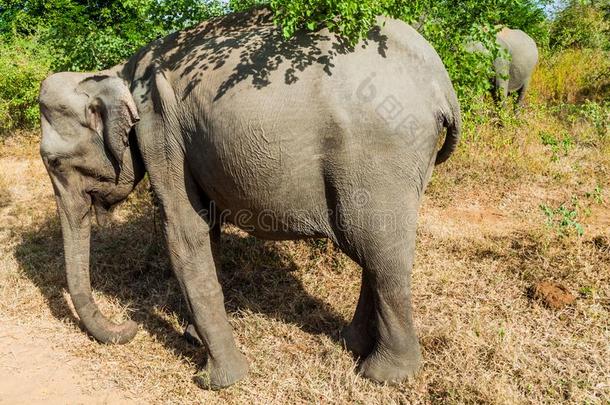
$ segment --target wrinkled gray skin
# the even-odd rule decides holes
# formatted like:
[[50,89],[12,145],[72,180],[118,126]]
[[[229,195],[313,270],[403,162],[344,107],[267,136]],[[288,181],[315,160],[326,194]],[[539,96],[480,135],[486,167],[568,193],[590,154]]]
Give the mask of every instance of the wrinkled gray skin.
[[[494,84],[495,90],[495,94],[500,100],[504,100],[511,93],[518,92],[518,104],[522,105],[524,101],[526,93],[529,87],[533,73],[538,62],[538,50],[534,40],[521,30],[510,29],[505,27],[498,33],[496,38],[498,45],[508,53],[509,59],[504,55],[495,59],[494,64],[494,70],[496,74]],[[488,52],[480,42],[474,42],[466,45],[466,50],[472,52]]]
[[[41,88],[42,133],[41,154],[53,184],[63,232],[68,287],[76,310],[86,329],[101,342],[128,343],[138,331],[135,323],[113,324],[99,311],[92,297],[89,274],[90,214],[92,205],[101,223],[109,209],[127,197],[147,171],[163,212],[163,224],[171,262],[191,312],[194,327],[208,349],[208,384],[213,388],[225,387],[244,377],[249,366],[237,348],[227,318],[217,272],[221,222],[235,223],[257,237],[276,240],[328,237],[363,268],[361,292],[353,320],[343,333],[347,347],[362,358],[361,373],[372,380],[396,382],[414,374],[420,365],[420,348],[412,323],[410,277],[414,254],[417,212],[434,164],[444,162],[456,147],[460,128],[459,105],[445,69],[433,48],[409,26],[393,20],[349,53],[326,31],[298,34],[296,38],[285,43],[265,9],[206,22],[148,45],[123,65],[98,73],[57,73],[46,79]],[[388,118],[388,100],[401,103],[400,117]],[[443,148],[436,154],[443,128],[448,128]]]

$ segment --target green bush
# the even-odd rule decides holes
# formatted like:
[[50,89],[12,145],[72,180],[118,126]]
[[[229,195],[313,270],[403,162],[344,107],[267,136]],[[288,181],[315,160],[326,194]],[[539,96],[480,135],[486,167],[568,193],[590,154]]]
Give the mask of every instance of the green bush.
[[610,23],[609,14],[610,2],[606,1],[604,2],[585,0],[571,0],[567,7],[560,11],[553,23],[550,35],[550,46],[555,49],[577,48],[602,49],[610,50]]
[[610,100],[610,51],[587,49],[567,49],[547,55],[539,65],[534,75],[532,86],[533,93],[543,102],[562,103],[582,103],[587,100],[601,102]]
[[72,71],[101,70],[117,64],[131,56],[142,46],[172,31],[184,28],[211,17],[227,12],[226,4],[220,0],[123,0],[119,1],[105,0],[0,0],[0,35],[7,37],[26,36],[36,34],[40,39],[40,43],[53,50],[52,69],[58,71],[68,70]]
[[45,48],[34,39],[15,38],[11,41],[4,41],[0,43],[0,136],[11,130],[19,128],[27,129],[37,127],[39,120],[39,111],[37,101],[40,83],[49,73],[52,60]]

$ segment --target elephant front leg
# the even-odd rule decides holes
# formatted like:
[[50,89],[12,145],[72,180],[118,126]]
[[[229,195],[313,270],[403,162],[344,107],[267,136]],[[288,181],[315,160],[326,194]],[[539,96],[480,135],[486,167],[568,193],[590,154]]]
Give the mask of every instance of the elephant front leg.
[[[221,224],[216,222],[210,231],[211,245],[217,272],[221,270]],[[201,347],[205,345],[199,335],[193,322],[192,311],[189,307],[189,322],[187,326],[184,330],[183,336],[188,343],[194,346]]]
[[193,198],[180,197],[180,191],[173,190],[171,201],[162,202],[168,248],[173,268],[183,290],[192,318],[195,331],[208,350],[208,360],[206,370],[195,377],[201,385],[214,389],[226,387],[243,378],[248,373],[248,365],[244,355],[240,353],[236,346],[224,306],[224,297],[217,275],[214,254],[213,232],[206,221],[197,214],[200,208],[192,205]]
[[495,101],[502,109],[506,106],[506,99],[507,101],[509,91],[508,90],[509,83],[508,80],[500,76],[496,78],[495,89],[494,95]]

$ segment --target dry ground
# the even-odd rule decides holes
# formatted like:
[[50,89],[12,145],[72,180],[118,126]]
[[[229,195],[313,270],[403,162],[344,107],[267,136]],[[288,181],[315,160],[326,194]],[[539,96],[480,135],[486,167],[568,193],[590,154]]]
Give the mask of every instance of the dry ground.
[[[48,402],[53,403],[385,403],[610,403],[610,133],[582,119],[572,119],[534,104],[516,118],[510,114],[499,124],[492,114],[467,127],[458,155],[437,170],[422,209],[413,286],[415,316],[425,361],[421,374],[413,381],[392,387],[373,384],[354,375],[355,362],[338,341],[339,332],[353,314],[359,287],[359,268],[325,241],[271,243],[257,240],[231,227],[225,228],[222,277],[230,316],[239,345],[251,363],[248,379],[218,393],[199,389],[191,379],[205,361],[205,353],[183,341],[185,307],[167,261],[155,215],[145,184],[119,209],[114,226],[96,230],[93,239],[93,284],[102,310],[117,319],[132,318],[142,326],[135,340],[124,347],[98,344],[80,329],[65,290],[61,235],[49,181],[37,154],[37,134],[11,137],[0,148],[0,403]],[[577,300],[571,305],[553,310],[531,294],[533,285],[545,281],[562,284]],[[555,147],[549,136],[559,141]]]

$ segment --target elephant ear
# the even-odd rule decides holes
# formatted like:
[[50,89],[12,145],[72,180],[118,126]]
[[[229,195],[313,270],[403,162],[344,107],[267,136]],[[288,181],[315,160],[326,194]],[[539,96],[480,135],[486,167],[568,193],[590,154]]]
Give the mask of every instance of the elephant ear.
[[103,137],[105,145],[112,154],[118,164],[122,164],[124,153],[129,144],[129,134],[132,128],[139,120],[139,115],[132,96],[124,81],[120,78],[101,75],[97,75],[88,78],[79,83],[78,91],[87,95],[89,99],[85,113],[88,126]]

